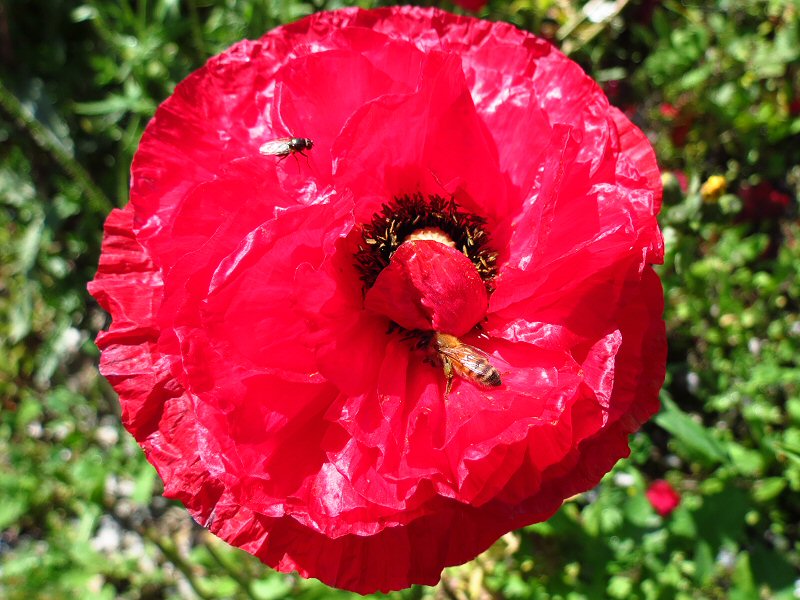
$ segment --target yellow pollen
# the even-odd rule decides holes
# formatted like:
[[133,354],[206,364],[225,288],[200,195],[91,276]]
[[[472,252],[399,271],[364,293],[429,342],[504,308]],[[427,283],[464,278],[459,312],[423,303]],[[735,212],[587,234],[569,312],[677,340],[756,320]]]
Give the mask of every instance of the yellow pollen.
[[455,248],[456,246],[455,242],[443,231],[436,227],[424,227],[413,232],[407,237],[405,241],[422,240],[429,240],[436,241],[451,247]]

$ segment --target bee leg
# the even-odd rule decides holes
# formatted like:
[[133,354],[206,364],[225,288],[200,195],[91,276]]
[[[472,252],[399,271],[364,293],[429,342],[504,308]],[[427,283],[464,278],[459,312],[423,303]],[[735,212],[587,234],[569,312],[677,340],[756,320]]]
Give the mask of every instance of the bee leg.
[[442,356],[443,368],[446,379],[446,384],[445,399],[449,396],[452,386],[453,377],[454,377],[452,366],[449,359]]

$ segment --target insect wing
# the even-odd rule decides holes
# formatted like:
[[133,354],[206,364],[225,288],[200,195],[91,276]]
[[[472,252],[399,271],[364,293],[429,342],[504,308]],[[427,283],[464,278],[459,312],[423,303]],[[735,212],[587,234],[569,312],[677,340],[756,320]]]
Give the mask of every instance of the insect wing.
[[453,361],[460,363],[463,367],[471,371],[480,371],[482,366],[487,363],[491,364],[491,356],[485,352],[467,344],[462,344],[457,347],[440,347],[439,352]]
[[290,144],[291,138],[281,138],[267,142],[260,146],[259,151],[262,155],[286,156],[291,153],[291,148]]

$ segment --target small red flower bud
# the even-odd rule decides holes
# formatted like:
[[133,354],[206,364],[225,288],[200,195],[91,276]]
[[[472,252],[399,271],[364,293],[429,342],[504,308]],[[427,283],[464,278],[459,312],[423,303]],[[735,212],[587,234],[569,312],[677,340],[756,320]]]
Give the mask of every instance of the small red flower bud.
[[665,517],[672,513],[680,503],[681,498],[677,491],[665,480],[657,480],[651,484],[646,492],[646,496],[649,501],[658,514]]
[[680,111],[672,104],[668,103],[663,103],[659,105],[659,111],[662,116],[667,119],[675,119],[680,115]]
[[792,202],[792,197],[776,188],[768,181],[763,181],[754,186],[750,185],[743,186],[740,193],[743,203],[741,218],[747,220],[756,221],[764,219],[775,219],[784,215]]
[[481,10],[488,2],[488,0],[453,0],[455,4],[469,11],[473,12],[477,12]]

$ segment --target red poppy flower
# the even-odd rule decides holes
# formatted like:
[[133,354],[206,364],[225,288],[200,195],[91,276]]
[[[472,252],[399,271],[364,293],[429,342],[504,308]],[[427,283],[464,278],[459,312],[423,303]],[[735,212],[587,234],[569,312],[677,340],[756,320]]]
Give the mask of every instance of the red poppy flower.
[[[131,202],[108,218],[100,268],[90,290],[114,318],[109,330],[98,335],[102,371],[120,395],[124,422],[164,479],[166,496],[182,500],[199,523],[275,567],[363,593],[437,581],[442,567],[468,561],[509,530],[550,517],[566,498],[591,487],[628,451],[627,436],[656,411],[666,361],[661,286],[650,265],[662,259],[662,241],[655,217],[660,205],[660,178],[651,146],[578,66],[544,42],[507,24],[454,16],[435,9],[397,7],[374,11],[346,10],[318,14],[234,46],[183,81],[148,125],[132,167]],[[263,145],[289,135],[312,139],[307,157],[258,153]],[[471,358],[447,356],[452,344],[468,344]]]
[[479,12],[482,8],[488,4],[488,0],[453,0],[455,4],[469,11],[474,12]]
[[762,181],[755,185],[743,185],[740,192],[743,203],[741,215],[742,220],[756,221],[780,218],[787,212],[792,202],[791,196],[779,190],[770,181]]
[[672,120],[680,117],[680,110],[670,103],[664,102],[659,105],[659,112],[665,119]]
[[657,480],[650,485],[646,492],[646,496],[649,501],[658,514],[664,517],[672,513],[680,503],[681,498],[677,491],[665,480]]

